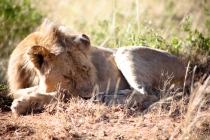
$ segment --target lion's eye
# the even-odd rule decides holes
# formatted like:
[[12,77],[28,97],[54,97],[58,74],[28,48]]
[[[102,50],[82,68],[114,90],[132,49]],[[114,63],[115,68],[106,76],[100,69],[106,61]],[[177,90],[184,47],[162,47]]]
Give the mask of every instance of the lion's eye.
[[69,75],[62,74],[64,78],[70,81],[75,81],[73,77],[71,76],[67,76]]
[[63,74],[63,77],[66,79],[71,79],[69,77]]
[[68,80],[73,80],[73,78],[64,74],[63,73],[63,77]]
[[65,78],[66,82],[66,84],[70,85],[76,88],[76,83],[74,78],[66,75],[64,73],[63,76]]

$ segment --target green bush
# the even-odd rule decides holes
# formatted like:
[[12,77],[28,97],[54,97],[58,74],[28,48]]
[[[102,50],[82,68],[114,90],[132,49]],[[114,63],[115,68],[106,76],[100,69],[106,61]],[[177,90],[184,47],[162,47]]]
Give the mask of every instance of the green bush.
[[191,51],[192,53],[192,51],[203,56],[210,56],[210,35],[208,31],[208,33],[205,37],[203,34],[204,33],[199,32],[197,29],[193,30],[190,29],[191,21],[190,22],[190,17],[187,17],[186,20],[185,24],[183,25],[183,29],[188,35],[186,39],[187,43],[187,45]]
[[43,16],[41,13],[31,6],[31,2],[28,0],[1,0],[0,3],[0,24],[1,22],[0,31],[0,57],[8,57],[14,48],[16,44],[31,32],[33,28],[40,24],[41,19],[42,21]]

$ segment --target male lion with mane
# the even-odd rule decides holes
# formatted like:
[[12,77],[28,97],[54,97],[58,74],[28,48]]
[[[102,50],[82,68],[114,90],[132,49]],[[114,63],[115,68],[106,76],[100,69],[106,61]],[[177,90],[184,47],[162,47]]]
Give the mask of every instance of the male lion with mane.
[[11,108],[12,112],[18,115],[26,112],[32,102],[41,105],[48,104],[60,96],[64,97],[66,99],[73,97],[91,98],[94,94],[94,90],[97,84],[98,89],[98,93],[106,93],[107,97],[105,100],[108,102],[110,96],[119,97],[119,103],[126,103],[126,98],[129,97],[135,97],[135,101],[140,105],[144,102],[149,101],[154,102],[158,100],[157,94],[154,90],[159,85],[163,72],[174,75],[171,84],[176,84],[176,87],[182,87],[185,75],[185,66],[179,59],[167,52],[155,49],[151,49],[146,47],[135,47],[137,46],[124,47],[117,49],[110,49],[99,47],[92,47],[88,36],[84,34],[80,34],[56,23],[48,20],[45,20],[38,31],[30,34],[17,46],[11,55],[8,68],[8,79],[10,90],[10,94],[14,99]]

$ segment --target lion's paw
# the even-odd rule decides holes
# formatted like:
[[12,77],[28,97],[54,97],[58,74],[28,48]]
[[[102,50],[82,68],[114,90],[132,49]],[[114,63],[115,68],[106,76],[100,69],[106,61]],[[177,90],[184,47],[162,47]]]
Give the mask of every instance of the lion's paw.
[[19,98],[14,100],[11,106],[11,109],[13,113],[17,116],[21,115],[22,114],[27,112],[29,105],[29,100],[28,100],[23,96]]

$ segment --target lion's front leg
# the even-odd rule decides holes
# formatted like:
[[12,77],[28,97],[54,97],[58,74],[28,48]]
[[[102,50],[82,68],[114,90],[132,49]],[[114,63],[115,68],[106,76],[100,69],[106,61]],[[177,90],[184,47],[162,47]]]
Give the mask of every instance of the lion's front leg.
[[[25,91],[26,92],[22,94],[22,96],[14,100],[11,107],[12,112],[16,114],[17,115],[19,115],[27,112],[32,104],[35,104],[41,107],[42,106],[49,103],[54,100],[55,100],[55,96],[57,96],[58,92],[44,93],[39,93],[38,90],[33,91],[32,93],[28,94],[28,90],[26,88]],[[22,89],[21,90],[23,93],[24,91],[23,89]],[[19,92],[18,90],[17,92]]]

